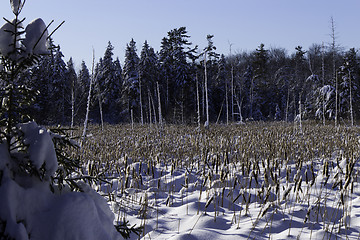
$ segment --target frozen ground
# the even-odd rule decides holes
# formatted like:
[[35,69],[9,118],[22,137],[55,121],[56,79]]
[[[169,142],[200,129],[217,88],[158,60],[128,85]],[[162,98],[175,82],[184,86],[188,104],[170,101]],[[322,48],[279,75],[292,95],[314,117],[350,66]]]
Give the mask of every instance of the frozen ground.
[[[80,151],[83,155],[82,168],[70,177],[83,192],[72,192],[68,187],[52,192],[49,186],[49,177],[54,174],[58,165],[50,139],[58,137],[33,123],[18,126],[24,134],[24,142],[29,144],[28,155],[14,152],[18,160],[31,163],[37,172],[43,172],[42,180],[32,174],[26,175],[21,171],[15,172],[16,166],[7,151],[7,142],[0,143],[0,161],[1,178],[0,193],[0,219],[7,221],[0,223],[0,233],[19,239],[117,239],[121,238],[112,225],[124,221],[143,227],[140,239],[337,239],[360,239],[359,137],[356,129],[344,129],[334,133],[330,130],[304,126],[304,133],[294,132],[292,127],[279,127],[247,126],[218,129],[202,132],[176,127],[169,127],[161,130],[141,128],[136,132],[123,126],[119,128],[111,127],[100,134],[95,132]],[[92,189],[78,179],[82,176],[98,176],[106,181],[92,181]],[[130,239],[139,239],[135,234]],[[312,134],[315,128],[320,132]]]
[[[150,162],[134,163],[123,163],[128,166],[119,180],[113,180],[112,184],[104,186],[103,191],[111,192],[110,197],[112,207],[118,219],[126,219],[133,223],[144,226],[141,239],[360,239],[360,203],[358,175],[358,161],[352,167],[345,158],[341,158],[341,152],[328,161],[317,159],[306,162],[301,166],[290,162],[286,164],[280,165],[270,163],[270,170],[264,162],[265,169],[261,163],[251,162],[243,168],[242,164],[221,164],[217,169],[210,159],[208,164],[202,162],[182,167],[180,162],[177,167],[160,163],[154,165]],[[345,182],[349,173],[349,183]],[[138,239],[134,235],[132,239]]]

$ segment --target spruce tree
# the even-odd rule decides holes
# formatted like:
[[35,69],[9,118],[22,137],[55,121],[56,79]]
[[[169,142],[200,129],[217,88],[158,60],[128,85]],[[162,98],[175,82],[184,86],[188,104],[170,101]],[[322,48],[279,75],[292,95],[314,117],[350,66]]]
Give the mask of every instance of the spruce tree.
[[139,76],[141,80],[142,92],[143,106],[149,121],[151,124],[156,118],[156,110],[155,105],[157,101],[155,101],[156,97],[156,83],[159,79],[158,60],[153,48],[149,46],[149,44],[145,41],[141,51],[138,69],[139,71]]
[[355,49],[351,48],[350,50],[346,52],[343,58],[343,62],[338,71],[339,81],[339,111],[338,113],[340,118],[350,120],[351,125],[354,125],[355,112],[354,103],[359,100],[359,94],[357,94],[359,86],[358,85],[359,80],[358,77],[359,69],[359,65]]
[[96,66],[95,73],[95,96],[97,100],[97,108],[100,114],[100,121],[103,126],[104,121],[112,123],[117,123],[120,119],[118,106],[120,101],[121,85],[121,79],[118,73],[120,71],[115,68],[120,66],[118,61],[118,66],[115,66],[113,59],[113,51],[114,47],[112,46],[111,42],[108,42],[108,45],[102,58],[100,58],[99,62]]
[[78,120],[82,122],[85,118],[86,109],[87,105],[87,100],[90,84],[90,75],[88,67],[86,65],[85,61],[82,61],[77,80],[78,90],[77,98],[76,102],[78,103]]
[[69,98],[69,100],[71,108],[71,114],[70,127],[73,128],[75,123],[75,118],[77,114],[78,110],[78,104],[77,100],[78,96],[79,88],[77,80],[77,76],[76,72],[74,68],[74,64],[72,59],[71,57],[67,63],[67,66],[65,74],[65,78],[68,80],[66,81],[69,85],[70,100]]
[[191,42],[189,42],[186,27],[181,27],[169,31],[167,37],[163,38],[159,55],[159,59],[162,72],[162,87],[165,93],[165,111],[168,119],[177,122],[183,122],[186,114],[185,112],[188,108],[192,113],[195,106],[192,99],[195,99],[194,89],[195,85],[193,76],[191,74],[191,65],[189,61],[194,53],[195,48],[191,48]]
[[128,112],[128,119],[131,115],[132,110],[135,114],[136,118],[140,118],[140,107],[139,96],[140,92],[139,87],[139,73],[138,68],[139,62],[139,58],[137,54],[136,43],[132,38],[130,42],[126,47],[125,60],[123,70],[123,86],[122,101]]
[[71,105],[69,100],[71,99],[70,94],[70,85],[66,78],[66,64],[63,58],[64,56],[59,46],[57,46],[54,54],[50,59],[50,65],[51,71],[49,72],[50,96],[50,100],[56,107],[50,109],[49,116],[51,124],[68,124],[70,119],[71,113]]

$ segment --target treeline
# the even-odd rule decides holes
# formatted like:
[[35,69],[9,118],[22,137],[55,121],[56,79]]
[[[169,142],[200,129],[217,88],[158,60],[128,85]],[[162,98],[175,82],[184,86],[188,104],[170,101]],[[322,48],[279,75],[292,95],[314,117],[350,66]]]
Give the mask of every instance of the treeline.
[[205,50],[191,44],[185,26],[171,31],[162,39],[160,51],[156,52],[145,40],[138,55],[135,41],[131,40],[126,47],[125,60],[122,67],[118,58],[114,59],[112,44],[109,42],[103,57],[91,68],[82,62],[80,70],[76,72],[71,58],[66,64],[60,47],[55,48],[52,54],[43,58],[37,66],[33,68],[24,76],[29,85],[40,92],[31,111],[37,122],[45,124],[79,124],[84,121],[89,98],[89,119],[94,123],[106,122],[111,123],[131,122],[150,123],[166,122],[171,123],[204,123],[208,118],[210,122],[225,123],[252,120],[269,120],[292,121],[297,118],[308,119],[316,119],[320,121],[335,120],[354,120],[360,117],[360,97],[358,89],[360,82],[359,59],[354,48],[342,52],[336,45],[326,46],[315,44],[305,51],[301,46],[296,47],[294,53],[288,54],[286,50],[281,48],[267,48],[262,44],[253,51],[236,53],[228,56],[217,54],[211,34],[207,38],[208,44]]

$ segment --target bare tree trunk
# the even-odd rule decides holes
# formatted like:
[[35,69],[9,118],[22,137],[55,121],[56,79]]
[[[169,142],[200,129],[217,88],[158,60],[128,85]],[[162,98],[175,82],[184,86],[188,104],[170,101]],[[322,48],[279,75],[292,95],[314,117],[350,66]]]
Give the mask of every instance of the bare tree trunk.
[[286,104],[285,117],[285,121],[288,122],[288,116],[289,106],[290,102],[289,104],[290,98],[290,90],[288,86],[287,93],[287,100]]
[[299,123],[300,133],[304,132],[302,130],[302,108],[301,97],[301,93],[299,96]]
[[103,94],[99,94],[98,96],[99,110],[100,114],[101,126],[102,131],[104,128],[103,113],[102,105],[102,101],[101,96]]
[[234,70],[232,58],[232,45],[229,41],[230,48],[230,52],[231,66],[231,118],[233,122],[234,120]]
[[332,16],[330,20],[331,26],[331,32],[332,44],[331,42],[332,55],[333,79],[335,79],[336,89],[336,93],[335,91],[336,96],[336,100],[335,102],[336,106],[335,117],[335,127],[337,126],[338,122],[338,100],[339,102],[338,95],[338,80],[336,68],[336,61],[335,57],[336,53],[336,38],[335,27],[335,23],[333,18]]
[[204,79],[204,83],[202,85],[202,97],[201,95],[202,99],[201,98],[202,102],[201,100],[202,106],[202,116],[204,119],[205,115],[205,105],[206,107],[205,100],[205,87],[204,89],[205,81],[205,77]]
[[232,121],[234,121],[234,70],[232,62],[231,65],[231,104],[232,108],[231,106],[232,112],[231,110],[232,116]]
[[143,125],[144,124],[143,113],[142,97],[142,96],[141,75],[139,75],[139,93],[140,97],[139,95],[140,107],[140,117],[141,125]]
[[335,91],[335,127],[337,127],[338,121],[338,78],[337,73],[336,71],[335,82],[335,86],[336,84]]
[[228,126],[229,122],[229,108],[228,103],[229,105],[228,100],[228,82],[226,78],[225,83],[225,98],[226,104],[225,102],[226,108],[226,123]]
[[95,52],[93,48],[93,54],[92,69],[92,73],[90,81],[87,101],[86,116],[85,114],[84,127],[82,136],[81,147],[83,143],[85,141],[87,128],[88,124],[89,113],[90,109],[91,99],[92,86],[95,78],[94,74],[95,56]]
[[250,118],[253,118],[253,106],[254,98],[253,94],[254,88],[254,77],[251,78],[250,94]]
[[134,121],[133,112],[133,108],[131,108],[131,121],[132,131],[134,128]]
[[181,94],[181,107],[180,105],[181,113],[181,121],[183,125],[184,123],[184,91],[182,87]]
[[[322,44],[322,85],[324,88],[325,84],[325,69],[324,52],[324,44]],[[323,120],[323,124],[325,127],[326,123],[326,119],[325,117],[326,109],[325,98],[325,94],[322,94],[322,109],[323,115],[322,113]]]
[[[154,123],[157,124],[158,120],[157,122],[157,117],[155,105],[152,94],[151,95],[149,90],[150,98],[152,106],[154,119]],[[153,94],[156,95],[156,94],[157,93]],[[155,91],[156,93],[156,90]]]
[[165,110],[167,113],[169,102],[169,81],[167,76],[166,79],[166,96],[165,109],[167,110]]
[[349,86],[350,90],[349,88],[350,94],[350,114],[351,122],[351,126],[354,126],[354,119],[353,112],[352,97],[352,85],[351,74],[350,70],[348,70],[349,72]]
[[71,89],[71,131],[70,135],[72,136],[73,134],[73,130],[72,130],[74,126],[74,122],[75,108],[75,99],[74,84],[75,86],[74,81],[74,80],[73,78]]
[[200,129],[201,125],[201,121],[200,106],[200,96],[198,84],[198,76],[196,73],[196,85],[197,101],[197,121],[199,129]]
[[149,108],[148,106],[149,116],[149,122],[151,126],[152,123],[152,116],[151,101],[150,95],[150,91],[148,88],[148,104]]
[[157,87],[158,103],[158,108],[159,120],[159,124],[162,125],[163,125],[162,118],[161,103],[160,94],[159,85],[157,81]]
[[236,99],[239,113],[239,119],[240,117],[239,122],[240,123],[245,123],[243,121],[242,112],[241,107],[242,109],[242,103],[243,99],[242,98],[240,104],[238,99]]
[[207,59],[207,51],[205,51],[204,58],[204,63],[205,73],[204,71],[205,77],[205,90],[206,106],[206,118],[205,127],[209,127],[209,107],[208,90],[208,86],[207,69],[206,63]]
[[219,121],[221,116],[224,103],[224,100],[221,105],[221,106],[216,122],[217,125]]

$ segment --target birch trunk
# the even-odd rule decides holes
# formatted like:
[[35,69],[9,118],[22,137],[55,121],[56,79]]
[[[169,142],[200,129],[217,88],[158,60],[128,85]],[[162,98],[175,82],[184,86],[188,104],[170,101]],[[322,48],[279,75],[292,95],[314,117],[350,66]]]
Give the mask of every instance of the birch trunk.
[[139,75],[139,93],[140,97],[139,95],[140,107],[140,117],[141,125],[143,125],[144,124],[143,113],[142,96],[142,92],[141,81],[141,75]]
[[350,90],[349,88],[350,94],[350,110],[351,126],[355,125],[354,124],[353,110],[352,99],[352,83],[350,69],[349,72],[349,86]]
[[208,90],[208,86],[207,69],[207,64],[206,66],[207,58],[207,51],[205,51],[204,58],[205,78],[205,96],[206,100],[205,98],[206,104],[206,120],[205,127],[209,127],[209,107]]
[[159,120],[159,124],[161,125],[163,124],[162,119],[161,103],[160,94],[159,85],[157,81],[157,87],[158,103],[158,108]]
[[84,127],[82,136],[81,147],[84,141],[85,141],[87,129],[88,123],[89,114],[91,101],[91,97],[92,87],[94,80],[94,73],[95,57],[95,53],[93,49],[93,56],[92,69],[92,73],[89,86],[89,90],[88,94],[87,103],[86,113],[84,123]]

